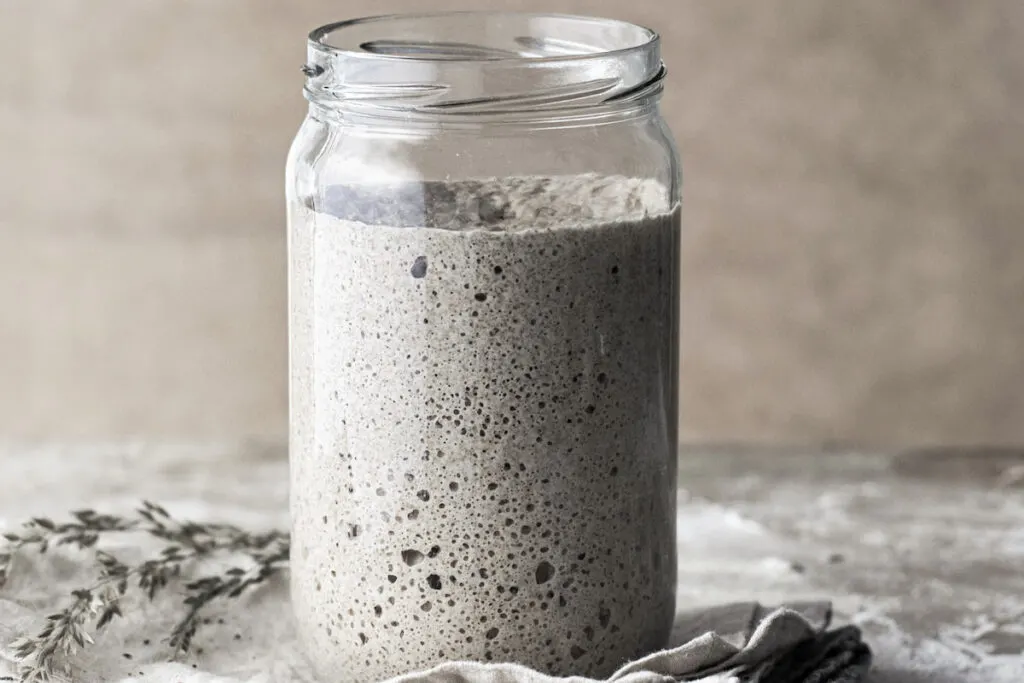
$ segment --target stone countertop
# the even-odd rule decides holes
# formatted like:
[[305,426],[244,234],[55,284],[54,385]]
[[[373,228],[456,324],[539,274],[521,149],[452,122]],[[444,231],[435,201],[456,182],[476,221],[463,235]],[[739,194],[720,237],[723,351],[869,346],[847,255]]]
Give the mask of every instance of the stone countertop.
[[[876,654],[875,683],[1014,683],[1024,680],[1024,453],[1006,450],[921,450],[891,454],[848,451],[809,451],[686,447],[680,460],[680,603],[695,605],[753,599],[765,602],[821,597],[833,598],[839,620],[860,624]],[[121,511],[147,498],[199,517],[262,527],[287,525],[287,462],[282,444],[246,443],[228,446],[146,445],[2,447],[0,451],[0,527],[13,525],[31,515],[52,515],[82,507]]]

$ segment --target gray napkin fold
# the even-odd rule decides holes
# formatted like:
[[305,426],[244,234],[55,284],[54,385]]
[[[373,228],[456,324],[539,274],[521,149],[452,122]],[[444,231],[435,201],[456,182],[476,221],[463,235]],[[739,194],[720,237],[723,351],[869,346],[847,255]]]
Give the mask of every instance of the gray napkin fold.
[[865,680],[871,664],[871,651],[861,640],[860,630],[853,626],[847,626],[823,633],[797,646],[788,652],[765,662],[741,679],[746,683],[856,683]]
[[[864,680],[870,665],[871,655],[857,628],[850,626],[830,631],[831,605],[825,601],[790,603],[777,607],[766,607],[754,602],[736,603],[682,613],[677,616],[670,647],[624,665],[607,680],[617,683],[674,683],[678,681],[761,683],[857,683]],[[424,672],[397,677],[386,683],[597,683],[592,679],[579,677],[561,678],[549,676],[516,664],[487,664],[455,662],[442,665]]]

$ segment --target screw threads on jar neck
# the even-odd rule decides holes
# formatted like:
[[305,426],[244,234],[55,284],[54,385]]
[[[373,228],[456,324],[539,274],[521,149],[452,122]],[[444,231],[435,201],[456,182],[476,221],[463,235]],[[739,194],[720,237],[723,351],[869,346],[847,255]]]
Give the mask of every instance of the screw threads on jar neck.
[[593,120],[651,107],[662,91],[665,73],[656,32],[621,21],[557,15],[481,12],[466,12],[369,18],[321,27],[310,34],[307,64],[303,67],[306,97],[317,107],[378,117],[535,120],[540,119]]

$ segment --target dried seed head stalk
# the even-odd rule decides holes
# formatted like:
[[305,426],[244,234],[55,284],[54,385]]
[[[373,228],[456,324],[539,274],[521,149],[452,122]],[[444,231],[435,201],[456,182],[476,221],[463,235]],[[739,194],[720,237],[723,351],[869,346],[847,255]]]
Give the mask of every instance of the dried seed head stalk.
[[[162,506],[145,501],[134,516],[122,517],[83,510],[71,513],[72,521],[58,524],[47,518],[35,518],[25,524],[20,532],[4,534],[6,545],[0,549],[0,589],[8,579],[15,555],[32,550],[42,554],[52,547],[63,546],[92,549],[103,535],[133,531],[147,533],[164,541],[165,545],[156,556],[130,566],[103,550],[93,550],[99,570],[99,580],[93,586],[72,591],[69,606],[49,616],[43,629],[34,636],[21,638],[12,645],[23,683],[49,680],[56,670],[68,671],[70,659],[75,653],[93,642],[91,632],[98,632],[122,614],[122,599],[129,590],[136,589],[150,601],[171,584],[181,592],[185,615],[172,629],[168,639],[173,655],[188,650],[202,620],[203,611],[215,600],[237,598],[251,588],[264,583],[287,566],[289,551],[289,536],[283,532],[251,533],[231,525],[199,523],[175,520]],[[245,567],[233,567],[221,573],[184,583],[179,580],[197,561],[215,555],[240,556]]]

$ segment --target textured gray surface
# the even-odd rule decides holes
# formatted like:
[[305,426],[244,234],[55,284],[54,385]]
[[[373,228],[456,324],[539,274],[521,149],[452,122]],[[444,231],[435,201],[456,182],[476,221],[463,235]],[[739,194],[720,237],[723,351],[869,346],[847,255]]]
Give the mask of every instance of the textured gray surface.
[[[694,551],[702,560],[683,567],[682,585],[694,585],[694,595],[710,601],[754,585],[758,599],[770,599],[775,590],[790,597],[810,591],[835,598],[838,615],[860,625],[876,654],[876,681],[954,683],[965,681],[1017,681],[1024,677],[1024,499],[1020,476],[1024,453],[1011,450],[940,450],[887,454],[715,450],[685,457],[681,483],[699,500],[711,500],[736,515],[744,543],[701,534],[695,524]],[[721,575],[709,570],[716,564],[730,568]],[[764,581],[775,571],[777,589]]]
[[[836,452],[746,451],[689,448],[681,462],[680,604],[694,607],[750,599],[773,603],[827,596],[835,601],[839,618],[861,626],[877,657],[873,683],[1017,683],[1024,678],[1024,552],[1024,454],[1014,451],[908,453],[895,455]],[[5,482],[5,495],[0,500],[0,519],[9,523],[36,514],[58,515],[64,510],[91,505],[108,510],[133,505],[141,498],[158,500],[183,513],[202,519],[220,518],[257,527],[287,524],[286,463],[282,446],[245,444],[234,447],[145,446],[4,448],[0,453],[0,481]]]
[[[1024,5],[1014,0],[863,0],[856,2],[701,0],[490,0],[486,7],[560,10],[620,16],[650,24],[663,32],[670,75],[665,108],[687,161],[683,429],[695,439],[872,440],[1005,443],[1023,440],[1024,319],[1018,302],[1024,287],[1024,192]],[[5,312],[0,335],[0,434],[69,436],[282,434],[285,421],[283,158],[302,112],[299,66],[308,27],[344,16],[423,7],[419,0],[336,1],[206,0],[2,0],[0,11],[0,305]],[[482,7],[471,0],[437,0],[432,7]]]

